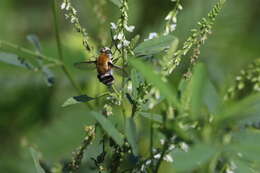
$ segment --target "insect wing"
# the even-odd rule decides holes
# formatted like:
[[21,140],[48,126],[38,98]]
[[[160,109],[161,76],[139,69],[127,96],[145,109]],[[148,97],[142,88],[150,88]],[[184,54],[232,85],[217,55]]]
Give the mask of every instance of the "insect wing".
[[108,64],[112,67],[112,71],[113,71],[117,72],[115,73],[121,76],[127,77],[128,75],[128,74],[123,68],[112,63],[110,63]]
[[96,61],[86,61],[84,62],[80,62],[74,63],[74,66],[79,69],[84,70],[88,70],[96,68]]

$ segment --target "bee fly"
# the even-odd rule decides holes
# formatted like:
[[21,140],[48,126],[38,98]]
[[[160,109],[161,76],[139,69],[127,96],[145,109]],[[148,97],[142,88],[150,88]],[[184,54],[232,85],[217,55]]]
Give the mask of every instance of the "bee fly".
[[111,48],[105,47],[100,49],[100,54],[97,58],[96,61],[92,61],[80,62],[74,64],[75,66],[76,67],[80,69],[89,69],[90,67],[90,65],[96,65],[97,73],[98,73],[97,77],[101,83],[102,83],[105,85],[110,86],[113,84],[114,80],[113,72],[113,68],[119,69],[123,69],[121,67],[117,66],[112,63],[112,53],[110,49]]

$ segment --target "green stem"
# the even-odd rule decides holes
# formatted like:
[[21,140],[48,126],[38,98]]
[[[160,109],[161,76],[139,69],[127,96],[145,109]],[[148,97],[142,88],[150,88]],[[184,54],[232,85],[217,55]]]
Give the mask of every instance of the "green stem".
[[11,52],[15,53],[21,56],[21,52],[23,55],[22,57],[27,57],[36,58],[40,58],[47,61],[52,62],[58,65],[62,65],[63,63],[60,61],[54,58],[50,57],[48,57],[39,53],[37,53],[35,52],[20,46],[12,43],[0,40],[0,50]]
[[[153,122],[153,118],[152,116],[150,123],[150,157],[153,158],[153,147],[154,135]],[[153,171],[154,169],[154,159],[152,159],[151,168]],[[153,115],[154,114],[150,115],[153,116]]]
[[163,149],[163,150],[159,159],[154,170],[154,173],[158,173],[159,167],[160,169],[161,162],[162,162],[165,155],[167,151],[169,143],[168,139],[167,139],[164,144]]
[[[64,57],[63,56],[62,48],[60,38],[59,32],[60,33],[58,25],[57,15],[56,10],[56,0],[53,0],[53,8],[52,6],[53,12],[54,21],[55,33],[56,39],[58,51],[60,61],[63,61]],[[78,93],[79,94],[81,94],[82,93],[80,88],[77,85],[72,76],[64,64],[61,67],[63,72],[64,72],[67,77],[75,89]]]

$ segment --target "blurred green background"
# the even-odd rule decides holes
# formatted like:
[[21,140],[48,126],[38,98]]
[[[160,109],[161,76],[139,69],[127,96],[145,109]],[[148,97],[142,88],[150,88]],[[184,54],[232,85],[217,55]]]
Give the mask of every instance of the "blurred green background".
[[[80,104],[66,108],[61,107],[62,103],[68,98],[77,94],[59,68],[55,68],[55,84],[52,88],[46,86],[40,73],[29,72],[23,69],[0,62],[0,93],[0,172],[11,173],[21,173],[36,172],[27,146],[33,146],[43,153],[44,159],[56,162],[64,158],[70,158],[72,152],[80,143],[84,136],[83,129],[85,125],[93,124],[93,120],[88,115],[86,108]],[[226,88],[225,84],[230,83],[233,76],[238,73],[239,69],[245,66],[254,59],[259,57],[260,29],[260,0],[254,0],[246,1],[242,0],[228,0],[213,29],[213,33],[206,42],[201,51],[201,58],[207,65],[211,79],[220,91]],[[32,49],[32,45],[25,39],[28,34],[36,34],[41,42],[44,54],[53,57],[57,57],[57,51],[54,32],[51,0],[0,0],[0,40],[4,40]],[[73,0],[74,5],[79,11],[81,21],[84,26],[98,48],[110,44],[110,36],[108,30],[111,22],[116,22],[119,16],[119,9],[108,0]],[[72,26],[65,20],[60,10],[59,17],[62,43],[66,64],[76,80],[81,84],[87,94],[91,96],[99,95],[105,87],[97,81],[95,72],[82,72],[73,68],[73,63],[84,59],[85,54],[80,35],[73,31]],[[150,32],[162,32],[164,23],[164,18],[172,7],[170,0],[129,0],[129,23],[137,28],[130,37],[140,33],[142,39],[147,38]],[[197,21],[204,17],[217,1],[213,0],[186,0],[182,2],[184,9],[179,13],[177,28],[175,34],[179,39],[181,43],[188,37],[192,28],[196,27]],[[140,141],[140,147],[144,146],[148,139],[143,135]],[[103,108],[96,101],[91,104],[97,108]],[[95,155],[97,148],[87,150]]]

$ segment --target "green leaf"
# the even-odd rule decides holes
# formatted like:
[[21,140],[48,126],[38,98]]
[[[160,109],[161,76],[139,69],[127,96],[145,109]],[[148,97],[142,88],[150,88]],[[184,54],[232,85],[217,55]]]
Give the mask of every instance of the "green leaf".
[[196,65],[194,71],[191,81],[191,112],[194,117],[198,117],[200,114],[201,109],[203,104],[203,96],[205,83],[206,75],[206,69],[204,65],[200,63]]
[[134,49],[136,46],[136,45],[138,42],[140,38],[140,35],[136,35],[132,40],[131,38],[130,47],[130,48]]
[[249,164],[241,160],[234,160],[234,162],[237,167],[235,170],[236,173],[253,173],[252,168],[250,168]]
[[131,116],[130,118],[127,118],[126,121],[126,136],[129,143],[132,149],[134,155],[137,156],[138,154],[137,136],[136,127],[134,120]]
[[138,92],[138,88],[140,84],[143,80],[142,81],[140,74],[135,70],[137,69],[132,69],[131,72],[132,89],[132,95],[134,99],[137,99]]
[[86,95],[81,95],[79,96],[75,96],[68,99],[63,103],[62,107],[64,107],[80,103],[84,103],[95,99],[95,98],[90,97]]
[[120,8],[121,6],[121,1],[119,0],[110,0],[112,3]]
[[212,158],[213,155],[216,154],[217,151],[218,150],[211,145],[203,144],[197,144],[191,148],[190,147],[188,152],[179,151],[175,152],[172,152],[174,159],[175,157],[173,164],[174,167],[177,172],[188,171],[190,172],[192,169],[197,168],[201,166]]
[[30,146],[30,150],[34,163],[35,167],[37,171],[37,173],[45,173],[45,172],[41,166],[40,165],[39,158],[40,160],[40,153],[35,150],[31,147]]
[[160,36],[160,37],[145,41],[139,44],[134,50],[134,51],[137,56],[148,55],[152,55],[158,53],[159,53],[164,50],[170,48],[174,43],[177,44],[178,44],[178,39],[175,37],[171,35],[166,35],[168,36]]
[[218,113],[220,104],[221,103],[221,99],[215,87],[211,82],[212,81],[206,80],[205,83],[204,92],[203,101],[206,106],[207,104],[208,110],[209,110],[212,115],[213,113],[213,115]]
[[155,114],[144,112],[138,112],[139,115],[143,116],[143,117],[148,119],[151,120],[155,121],[156,122],[162,124],[160,123],[164,123],[163,122],[162,116],[158,115],[159,114]]
[[22,58],[15,54],[10,53],[0,52],[0,61],[1,61],[8,64],[14,65],[20,67],[26,68],[27,69],[32,70],[33,68],[32,64],[29,63]]
[[106,131],[109,136],[112,137],[115,142],[119,145],[123,145],[124,141],[123,135],[119,132],[109,120],[102,115],[96,112],[93,112],[93,111],[89,113],[97,120],[104,130],[105,131]]
[[240,153],[240,157],[243,159],[254,161],[260,163],[260,152],[259,148],[260,144],[260,132],[248,131],[244,132],[240,132],[234,135],[234,141],[230,146],[233,152],[234,150],[236,153]]
[[160,90],[160,92],[167,100],[173,104],[178,108],[179,108],[179,103],[177,99],[177,95],[175,90],[169,87],[168,83],[162,81],[161,76],[153,70],[153,69],[150,65],[146,63],[146,64],[141,61],[136,59],[130,58],[130,64],[135,68],[142,74],[145,79],[151,83]]
[[225,106],[219,116],[216,117],[216,122],[222,125],[232,123],[230,124],[234,124],[239,121],[248,118],[256,116],[260,114],[260,94],[253,94],[236,103],[230,104],[225,105]]

